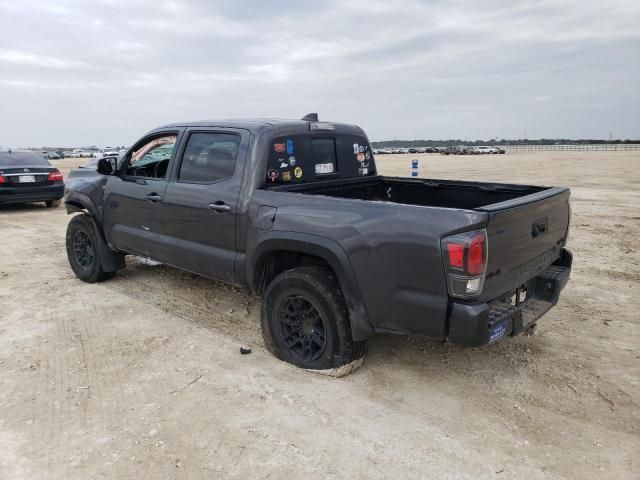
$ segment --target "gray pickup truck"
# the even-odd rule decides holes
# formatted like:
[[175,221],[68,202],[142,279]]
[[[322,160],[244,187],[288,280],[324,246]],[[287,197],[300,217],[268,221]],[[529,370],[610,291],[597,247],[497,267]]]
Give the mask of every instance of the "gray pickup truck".
[[321,370],[344,368],[361,363],[366,351],[366,339],[378,332],[429,336],[476,347],[524,332],[555,304],[569,277],[573,257],[566,248],[570,218],[570,191],[566,188],[380,176],[365,132],[357,126],[319,121],[314,113],[299,120],[205,121],[167,125],[149,132],[119,159],[100,159],[96,171],[76,170],[70,174],[65,199],[67,211],[76,214],[69,223],[66,239],[69,262],[77,277],[89,283],[106,280],[125,267],[125,255],[143,256],[174,267],[248,288],[262,298],[262,330],[267,348],[279,358],[303,368]]

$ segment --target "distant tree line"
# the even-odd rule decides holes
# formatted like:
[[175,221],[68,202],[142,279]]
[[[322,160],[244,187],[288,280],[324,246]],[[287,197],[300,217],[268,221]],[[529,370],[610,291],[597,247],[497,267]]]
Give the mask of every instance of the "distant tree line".
[[575,145],[608,144],[639,144],[640,140],[624,139],[609,140],[595,139],[536,139],[538,140],[529,139],[470,140],[453,139],[451,140],[391,140],[371,142],[372,147],[376,148],[413,147],[441,147],[451,145],[486,146],[497,145]]

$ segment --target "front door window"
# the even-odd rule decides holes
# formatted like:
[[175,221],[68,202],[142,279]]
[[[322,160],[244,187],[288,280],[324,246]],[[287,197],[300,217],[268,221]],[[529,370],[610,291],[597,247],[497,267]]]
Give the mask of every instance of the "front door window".
[[129,176],[153,178],[160,179],[165,178],[171,156],[175,147],[177,135],[164,135],[166,136],[157,137],[145,143],[138,148],[131,154],[131,158],[127,166],[125,174]]

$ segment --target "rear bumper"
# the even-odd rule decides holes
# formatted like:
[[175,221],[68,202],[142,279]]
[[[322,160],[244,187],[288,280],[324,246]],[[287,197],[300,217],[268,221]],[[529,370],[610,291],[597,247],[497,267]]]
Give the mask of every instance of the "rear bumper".
[[557,303],[561,291],[566,285],[570,276],[572,260],[572,255],[569,250],[563,249],[560,258],[537,276],[531,279],[526,283],[527,297],[525,301],[515,305],[507,302],[508,295],[488,303],[472,303],[452,302],[449,317],[449,331],[448,338],[451,342],[472,346],[478,346],[493,343],[507,336],[513,336],[521,334],[524,330],[536,323],[538,319]]
[[35,202],[41,202],[60,199],[64,196],[64,184],[52,185],[37,187],[18,188],[14,187],[8,188],[0,188],[0,204],[24,203]]

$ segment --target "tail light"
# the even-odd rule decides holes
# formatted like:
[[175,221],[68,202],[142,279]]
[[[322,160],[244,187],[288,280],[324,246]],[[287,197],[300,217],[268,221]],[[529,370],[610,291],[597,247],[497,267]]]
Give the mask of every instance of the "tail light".
[[6,176],[5,178],[3,175],[0,175],[0,184],[3,184],[7,182]]
[[[569,198],[568,203],[568,216],[567,229],[564,241],[563,247],[567,245],[569,239],[571,222],[572,212],[571,200]],[[0,183],[2,183],[1,180]]]
[[56,169],[48,174],[47,180],[50,181],[63,181],[63,177],[62,173],[58,170]]
[[441,243],[447,278],[448,289],[451,296],[461,298],[468,298],[478,296],[482,291],[487,265],[487,238],[485,229],[453,235],[443,238]]

